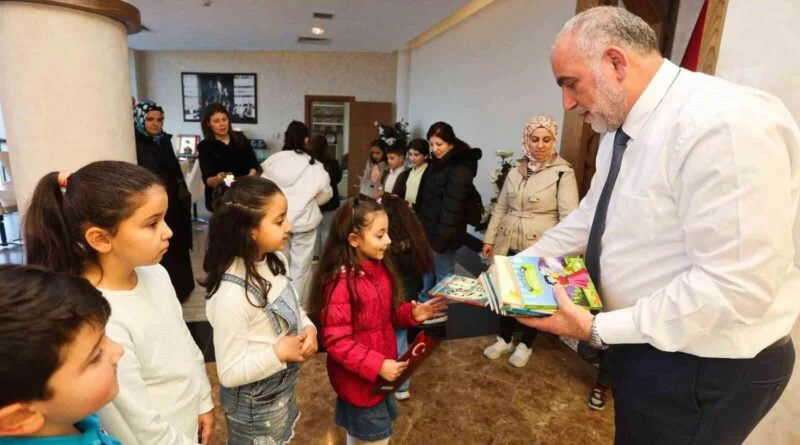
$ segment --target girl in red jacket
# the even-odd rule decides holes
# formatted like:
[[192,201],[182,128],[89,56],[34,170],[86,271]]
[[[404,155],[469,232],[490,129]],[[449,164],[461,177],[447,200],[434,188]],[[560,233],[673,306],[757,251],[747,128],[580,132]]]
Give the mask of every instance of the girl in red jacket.
[[391,241],[388,235],[388,217],[376,200],[356,198],[343,205],[334,216],[329,236],[313,282],[310,302],[312,314],[319,314],[324,345],[328,352],[327,368],[330,381],[337,394],[335,422],[347,430],[347,444],[386,444],[393,433],[392,422],[397,416],[395,395],[371,394],[380,376],[388,381],[395,381],[409,363],[396,361],[397,349],[394,327],[413,327],[425,320],[441,315],[447,304],[439,297],[422,304],[404,302],[402,286],[389,261],[384,256]]

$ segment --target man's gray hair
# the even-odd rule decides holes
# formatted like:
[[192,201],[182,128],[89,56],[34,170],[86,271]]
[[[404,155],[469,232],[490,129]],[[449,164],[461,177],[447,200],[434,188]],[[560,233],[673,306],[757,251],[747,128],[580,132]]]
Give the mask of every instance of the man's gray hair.
[[605,6],[588,9],[575,16],[566,23],[556,38],[554,48],[564,36],[569,35],[573,36],[576,49],[584,56],[591,60],[598,60],[601,54],[608,46],[613,45],[645,55],[653,51],[660,53],[655,32],[644,20],[620,7]]

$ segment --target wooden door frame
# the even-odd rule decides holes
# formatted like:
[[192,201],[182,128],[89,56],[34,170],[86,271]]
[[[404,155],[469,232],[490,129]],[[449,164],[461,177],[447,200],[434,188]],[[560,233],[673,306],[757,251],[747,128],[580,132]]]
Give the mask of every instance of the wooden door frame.
[[304,113],[305,119],[305,123],[309,130],[310,131],[312,127],[311,110],[311,102],[322,101],[349,103],[355,102],[355,96],[343,96],[321,95],[305,95],[304,98],[305,108]]

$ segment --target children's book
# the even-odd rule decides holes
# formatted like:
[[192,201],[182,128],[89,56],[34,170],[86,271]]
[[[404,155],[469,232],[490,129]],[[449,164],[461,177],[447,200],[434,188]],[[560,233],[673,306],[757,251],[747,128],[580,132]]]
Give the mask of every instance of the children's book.
[[545,317],[554,314],[558,308],[553,289],[554,284],[561,284],[576,304],[591,310],[601,310],[602,304],[585,266],[583,259],[578,257],[528,257],[517,255],[512,257],[494,256],[494,267],[490,273],[484,273],[479,279],[486,291],[489,307],[494,311],[504,315],[511,315]]
[[384,393],[386,394],[396,392],[401,385],[408,379],[422,362],[430,356],[432,352],[441,341],[440,338],[429,335],[425,331],[421,331],[409,346],[407,351],[403,355],[396,360],[400,362],[409,361],[409,365],[394,382],[387,381],[379,376],[377,385],[373,390],[373,394]]
[[441,297],[458,302],[481,306],[486,306],[488,300],[485,294],[484,289],[479,280],[454,274],[450,274],[438,283],[429,291],[429,295],[433,297]]

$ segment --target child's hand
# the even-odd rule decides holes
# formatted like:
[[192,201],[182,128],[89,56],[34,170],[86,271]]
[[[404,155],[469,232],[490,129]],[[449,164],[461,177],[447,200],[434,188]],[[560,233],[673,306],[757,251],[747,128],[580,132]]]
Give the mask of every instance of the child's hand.
[[408,361],[402,362],[394,361],[396,360],[386,359],[382,364],[378,375],[387,381],[392,382],[396,380],[400,375],[408,366],[409,362]]
[[209,445],[211,437],[214,427],[215,421],[215,417],[213,409],[212,410],[198,416],[198,423],[199,427],[198,438],[202,445]]
[[447,303],[443,297],[437,297],[420,304],[415,301],[411,302],[414,306],[411,312],[412,318],[418,323],[429,319],[444,316],[447,308]]
[[302,331],[306,336],[302,344],[301,353],[303,357],[307,358],[314,354],[318,350],[317,333],[317,329],[313,326],[308,326]]
[[304,332],[297,336],[287,335],[278,340],[273,346],[273,348],[278,358],[283,362],[300,362],[304,361],[304,357],[302,353],[303,343],[308,335]]

